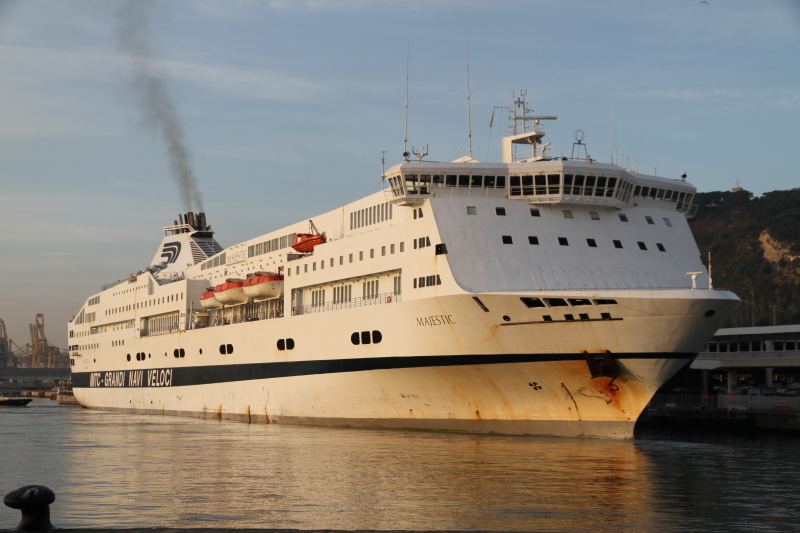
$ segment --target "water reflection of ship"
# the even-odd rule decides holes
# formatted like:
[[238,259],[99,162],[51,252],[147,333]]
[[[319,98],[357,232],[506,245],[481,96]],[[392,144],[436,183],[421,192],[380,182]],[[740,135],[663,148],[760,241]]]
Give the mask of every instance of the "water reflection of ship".
[[[588,158],[549,158],[539,121],[520,99],[513,102],[514,131],[503,142],[504,163],[482,163],[468,157],[449,163],[405,160],[384,173],[389,188],[313,218],[317,225],[302,221],[223,249],[202,214],[189,213],[169,226],[150,266],[90,297],[69,327],[76,398],[87,407],[284,423],[410,428],[505,433],[631,437],[635,421],[660,384],[691,360],[740,302],[732,293],[713,290],[686,221],[694,212],[694,187],[682,180],[650,176]],[[247,284],[271,276],[271,289],[248,295]]]

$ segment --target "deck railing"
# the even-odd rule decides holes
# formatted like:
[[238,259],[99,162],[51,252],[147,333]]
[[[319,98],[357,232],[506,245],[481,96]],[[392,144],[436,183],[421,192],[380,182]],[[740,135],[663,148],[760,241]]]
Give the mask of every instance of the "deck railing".
[[375,295],[374,297],[362,298],[364,297],[353,298],[343,301],[330,302],[314,305],[309,305],[293,307],[292,314],[297,315],[330,311],[336,310],[387,304],[396,303],[402,301],[402,294],[392,292]]

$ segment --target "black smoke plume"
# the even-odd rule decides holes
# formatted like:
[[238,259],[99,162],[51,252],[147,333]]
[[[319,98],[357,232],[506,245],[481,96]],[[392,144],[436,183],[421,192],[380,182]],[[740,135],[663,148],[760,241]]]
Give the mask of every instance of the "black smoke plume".
[[133,88],[137,104],[142,114],[142,123],[148,130],[161,137],[166,146],[166,153],[170,162],[171,172],[180,190],[187,211],[203,212],[202,196],[191,168],[191,155],[185,141],[185,133],[178,114],[159,66],[151,43],[148,12],[152,3],[144,0],[129,0],[119,5],[117,33],[120,51],[130,59],[134,71]]

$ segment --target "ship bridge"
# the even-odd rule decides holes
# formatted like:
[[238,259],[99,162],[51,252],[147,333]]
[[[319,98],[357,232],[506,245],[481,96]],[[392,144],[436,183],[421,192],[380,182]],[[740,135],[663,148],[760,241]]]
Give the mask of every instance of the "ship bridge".
[[387,174],[393,202],[399,205],[419,205],[427,198],[458,197],[525,199],[530,205],[547,204],[576,204],[599,205],[621,209],[629,206],[652,203],[654,207],[672,209],[693,217],[698,207],[692,203],[696,189],[685,181],[645,175],[611,164],[560,159],[541,159],[536,161],[494,164],[476,162],[460,163],[415,162],[407,161],[393,167]]
[[524,91],[515,99],[512,106],[501,108],[509,111],[512,125],[503,139],[503,163],[482,163],[470,156],[448,163],[422,161],[427,152],[414,153],[420,161],[410,161],[408,152],[404,162],[391,168],[386,174],[394,203],[400,205],[417,205],[432,197],[504,198],[525,200],[532,205],[543,204],[577,204],[598,205],[620,209],[637,205],[648,205],[659,208],[674,209],[690,218],[696,213],[696,206],[692,202],[696,188],[682,180],[647,175],[612,164],[602,164],[589,157],[583,139],[583,132],[578,130],[571,158],[549,157],[547,149],[550,143],[543,143],[544,132],[541,121],[556,120],[556,116],[535,115],[527,106]]

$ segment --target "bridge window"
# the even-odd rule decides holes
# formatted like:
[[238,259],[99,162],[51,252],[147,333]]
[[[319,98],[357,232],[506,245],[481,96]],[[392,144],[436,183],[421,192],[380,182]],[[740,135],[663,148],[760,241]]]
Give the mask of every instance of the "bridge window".
[[664,252],[666,251],[664,245],[661,243],[656,243],[659,251]]
[[565,237],[558,237],[559,244],[562,246],[569,246],[568,239]]
[[623,247],[623,246],[620,240],[613,240],[613,241],[615,248],[622,249]]
[[540,210],[537,208],[530,208],[530,212],[532,217],[540,217]]
[[506,209],[503,207],[496,207],[496,215],[499,216],[506,216]]
[[502,240],[503,244],[513,244],[513,241],[512,236],[507,235],[503,235],[505,236],[502,236]]
[[620,220],[624,222],[628,222],[628,219],[626,214],[621,213],[619,214],[618,215]]
[[596,248],[597,246],[595,239],[589,238],[587,238],[587,243],[589,247],[591,247]]
[[599,214],[596,212],[589,212],[591,220],[600,220]]
[[538,245],[539,243],[538,237],[536,236],[528,236],[528,240],[530,245]]
[[475,206],[467,206],[467,214],[470,215],[477,215],[477,207]]
[[638,243],[637,241],[638,247],[639,245],[640,250],[646,251],[647,249],[646,244],[643,242],[639,241]]

